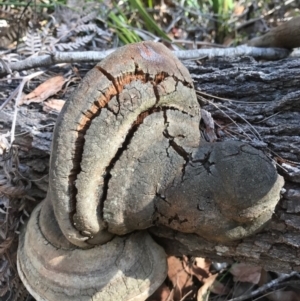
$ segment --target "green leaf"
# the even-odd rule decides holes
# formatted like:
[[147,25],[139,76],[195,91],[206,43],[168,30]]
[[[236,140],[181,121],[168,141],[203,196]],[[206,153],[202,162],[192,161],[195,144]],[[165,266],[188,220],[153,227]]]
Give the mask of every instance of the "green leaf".
[[121,41],[125,44],[133,43],[141,41],[140,37],[134,32],[132,30],[128,29],[128,21],[125,15],[121,12],[117,16],[114,12],[110,12],[108,16],[112,21],[113,22],[108,21],[108,25],[111,27],[115,29],[116,33]]
[[168,41],[172,41],[171,40],[167,35],[156,23],[152,18],[147,12],[143,6],[140,0],[129,0],[129,1],[132,6],[132,7],[136,8],[141,16],[145,23],[145,25],[148,31],[153,32],[154,32],[160,36],[161,37]]

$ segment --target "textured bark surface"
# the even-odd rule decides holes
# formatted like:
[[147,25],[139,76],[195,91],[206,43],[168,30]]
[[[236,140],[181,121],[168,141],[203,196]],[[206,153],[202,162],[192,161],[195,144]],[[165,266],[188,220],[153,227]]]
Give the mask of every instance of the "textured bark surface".
[[270,224],[262,232],[241,241],[225,244],[218,244],[210,243],[194,235],[186,235],[165,229],[152,229],[159,238],[158,240],[170,254],[186,254],[206,256],[221,261],[225,259],[252,262],[271,270],[282,271],[300,270],[299,250],[300,242],[300,218],[299,214],[300,190],[300,93],[298,83],[300,75],[299,67],[300,61],[288,59],[276,62],[257,63],[251,59],[245,58],[231,61],[222,59],[218,61],[206,62],[199,66],[193,63],[187,65],[195,82],[196,88],[212,95],[232,99],[232,101],[215,99],[213,103],[210,97],[204,96],[201,101],[207,105],[202,106],[211,113],[218,127],[217,132],[222,139],[240,139],[264,150],[278,163],[277,167],[280,174],[284,176],[286,182],[282,200],[278,204]]
[[[217,134],[220,139],[237,139],[248,142],[256,147],[266,151],[279,165],[278,170],[286,179],[284,197],[279,203],[270,225],[262,232],[244,240],[233,243],[210,243],[194,235],[183,234],[161,228],[153,231],[159,238],[159,242],[164,245],[169,253],[186,254],[214,257],[220,261],[235,259],[253,262],[272,270],[289,271],[293,269],[300,270],[299,249],[300,241],[299,237],[300,219],[299,215],[300,181],[299,163],[300,159],[300,92],[298,86],[300,74],[299,67],[300,61],[288,59],[282,61],[269,63],[257,63],[249,58],[230,60],[223,59],[198,63],[186,63],[195,83],[195,87],[204,92],[215,96],[229,98],[236,101],[220,100],[211,101],[212,97],[202,95],[200,100],[202,107],[211,113],[217,125]],[[19,111],[17,133],[28,132],[30,134],[17,136],[16,142],[20,147],[20,161],[26,177],[30,179],[43,179],[33,182],[33,188],[27,192],[37,198],[42,198],[47,188],[47,177],[42,177],[48,173],[48,159],[53,125],[57,116],[31,110],[24,106]],[[0,112],[0,120],[3,132],[9,129],[12,118],[12,107]],[[205,138],[205,128],[203,132]]]

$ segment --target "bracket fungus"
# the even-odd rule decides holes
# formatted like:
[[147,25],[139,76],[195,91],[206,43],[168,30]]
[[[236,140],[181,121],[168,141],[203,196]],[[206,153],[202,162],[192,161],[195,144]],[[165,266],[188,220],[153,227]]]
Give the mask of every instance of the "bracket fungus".
[[49,190],[46,199],[35,208],[25,230],[20,236],[18,255],[18,268],[19,274],[27,289],[38,301],[93,300],[144,300],[165,280],[167,269],[165,251],[153,241],[146,228],[163,225],[184,233],[195,233],[209,240],[224,242],[244,238],[260,230],[270,218],[279,199],[283,181],[269,159],[260,151],[244,143],[235,141],[220,142],[212,144],[200,142],[200,109],[188,71],[172,53],[162,44],[151,42],[142,42],[120,48],[92,69],[66,104],[58,118],[53,138],[50,166]]

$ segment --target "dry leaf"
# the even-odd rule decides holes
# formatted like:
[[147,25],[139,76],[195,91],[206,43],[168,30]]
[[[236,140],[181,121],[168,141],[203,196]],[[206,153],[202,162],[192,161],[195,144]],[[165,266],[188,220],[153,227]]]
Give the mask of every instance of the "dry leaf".
[[216,137],[215,131],[214,120],[209,112],[203,109],[201,109],[201,115],[202,121],[203,121],[205,125],[205,129],[204,131],[207,136],[207,137],[209,140],[209,142],[213,142],[217,140],[217,135]]
[[205,258],[197,257],[194,259],[193,264],[190,264],[190,262],[186,256],[184,256],[183,259],[183,266],[187,272],[188,273],[197,277],[200,282],[204,281],[204,279],[209,277],[211,274],[209,271],[211,265],[211,261]]
[[60,99],[51,99],[47,101],[45,101],[43,107],[43,111],[47,112],[48,113],[53,111],[60,112],[62,108],[65,103],[65,101]]
[[150,297],[145,300],[148,301],[166,301],[166,300],[170,299],[171,292],[167,285],[164,282]]
[[234,14],[237,15],[237,16],[242,14],[245,10],[245,6],[238,3],[235,3],[234,10]]
[[215,280],[210,288],[210,291],[215,294],[220,295],[224,295],[229,293],[230,291],[229,287],[226,286],[222,283],[217,280]]
[[201,281],[205,281],[205,277],[206,278],[210,277],[211,273],[210,272],[211,262],[209,259],[205,258],[196,257],[194,261],[193,270],[193,275],[194,275]]
[[261,275],[258,285],[259,287],[264,285],[270,282],[271,280],[272,282],[272,278],[269,272],[263,269],[261,271]]
[[183,267],[181,260],[174,256],[170,256],[169,258],[168,256],[168,276],[173,285],[174,289],[174,300],[180,300],[184,295],[190,291],[192,286],[193,286],[192,276],[187,273]]
[[230,273],[235,276],[233,281],[246,282],[252,283],[254,284],[258,284],[260,279],[261,275],[262,268],[258,266],[255,266],[243,263],[236,263],[238,264],[233,264],[231,268],[230,269]]
[[218,275],[219,274],[216,274],[212,275],[208,278],[206,278],[204,283],[198,291],[197,297],[197,301],[204,301],[208,300],[208,299],[210,292],[209,288],[212,286]]
[[47,80],[41,84],[35,89],[30,93],[22,97],[20,101],[19,105],[25,104],[29,104],[33,102],[39,103],[40,102],[44,101],[44,100],[60,91],[65,81],[64,77],[60,75],[58,75]]

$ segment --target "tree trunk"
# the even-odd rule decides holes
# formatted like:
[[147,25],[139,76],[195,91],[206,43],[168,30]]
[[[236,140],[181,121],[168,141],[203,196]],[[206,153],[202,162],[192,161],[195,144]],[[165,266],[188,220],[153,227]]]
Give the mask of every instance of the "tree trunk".
[[[217,137],[221,140],[236,139],[248,142],[257,148],[264,150],[276,162],[279,172],[285,179],[283,198],[278,204],[274,215],[267,228],[253,236],[241,241],[224,244],[211,243],[193,234],[182,234],[166,228],[152,228],[151,232],[168,253],[178,255],[182,254],[205,257],[206,256],[218,261],[229,261],[236,260],[258,264],[268,270],[286,272],[293,270],[300,270],[300,215],[300,92],[299,88],[300,70],[300,59],[287,59],[275,62],[267,62],[259,63],[248,57],[237,59],[229,59],[221,58],[217,60],[185,63],[194,79],[195,88],[199,90],[199,100],[202,108],[211,113],[215,123]],[[39,103],[32,106],[21,106],[18,113],[15,144],[18,148],[19,168],[22,175],[21,180],[16,185],[8,184],[1,190],[9,189],[21,192],[28,197],[38,200],[44,199],[47,189],[48,164],[52,134],[57,114],[43,112]],[[4,110],[0,111],[0,122],[2,135],[10,131],[14,110],[13,105],[9,104]],[[8,91],[6,82],[0,82],[0,89]],[[204,137],[206,136],[205,125],[201,125]],[[68,88],[66,98],[71,92],[72,88]]]

